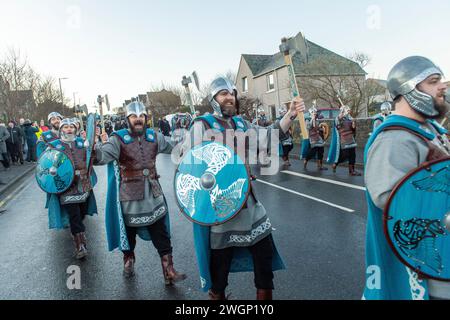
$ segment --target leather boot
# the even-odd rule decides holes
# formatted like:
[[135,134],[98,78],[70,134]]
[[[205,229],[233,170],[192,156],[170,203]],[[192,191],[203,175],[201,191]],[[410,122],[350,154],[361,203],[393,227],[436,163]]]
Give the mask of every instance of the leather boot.
[[317,164],[318,166],[318,170],[323,171],[327,171],[328,169],[328,168],[323,166],[323,160],[318,160]]
[[82,259],[86,257],[87,255],[87,251],[86,244],[85,246],[86,241],[84,233],[79,233],[74,235],[76,236],[72,237],[74,238],[75,248],[75,255],[76,259]]
[[186,274],[180,273],[179,273],[174,269],[172,255],[168,254],[161,257],[161,263],[163,271],[166,286],[167,285],[172,285],[173,283],[181,281],[186,279],[187,278]]
[[257,300],[272,300],[272,289],[257,289]]
[[225,294],[225,292],[215,293],[210,289],[208,292],[209,298],[211,300],[228,300]]
[[124,258],[123,256],[124,263],[124,267],[123,272],[124,276],[129,277],[130,277],[134,276],[134,272],[135,258],[134,252],[130,252],[132,253],[124,253]]
[[355,170],[355,166],[353,165],[349,165],[349,175],[352,176],[361,176],[362,174],[356,171]]

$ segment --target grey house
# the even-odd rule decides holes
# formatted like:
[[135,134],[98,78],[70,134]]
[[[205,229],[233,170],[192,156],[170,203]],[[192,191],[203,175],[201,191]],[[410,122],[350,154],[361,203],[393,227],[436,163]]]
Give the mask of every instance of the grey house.
[[[278,116],[280,106],[288,105],[292,98],[287,69],[282,52],[278,52],[272,55],[242,54],[236,80],[236,84],[239,94],[253,98],[258,99],[261,103],[259,107],[265,110],[266,114],[272,119]],[[302,92],[302,83],[307,79],[311,80],[322,76],[333,77],[356,77],[362,81],[365,81],[366,73],[358,64],[318,45],[310,41],[305,39],[302,33],[298,33],[295,37],[288,39],[295,73],[299,90],[306,102],[308,108],[311,106],[313,98],[309,97]],[[318,61],[333,61],[333,63],[328,65],[326,70],[312,67]],[[325,101],[321,101],[316,99],[318,108],[330,108],[339,106],[332,106]]]

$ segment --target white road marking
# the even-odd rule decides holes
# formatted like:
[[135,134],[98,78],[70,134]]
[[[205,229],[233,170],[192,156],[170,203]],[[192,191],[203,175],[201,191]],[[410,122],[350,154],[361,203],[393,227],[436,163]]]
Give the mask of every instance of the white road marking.
[[334,207],[339,209],[350,213],[354,213],[356,211],[355,210],[338,205],[318,198],[303,194],[296,191],[279,186],[259,179],[256,180],[256,181],[284,191],[303,197],[320,203],[325,204],[329,206]]
[[329,179],[321,178],[295,172],[289,171],[280,171],[283,173],[303,178],[311,180],[314,180],[328,183],[346,187],[355,189],[363,191],[366,191],[366,189],[367,188],[356,185],[342,182]]

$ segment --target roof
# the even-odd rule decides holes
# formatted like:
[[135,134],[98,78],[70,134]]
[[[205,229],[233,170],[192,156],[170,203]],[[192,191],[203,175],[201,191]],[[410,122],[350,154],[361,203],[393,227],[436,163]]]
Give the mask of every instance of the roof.
[[[297,76],[308,75],[319,75],[323,74],[332,75],[360,75],[365,76],[366,72],[355,62],[347,58],[341,56],[310,41],[305,39],[307,50],[306,54],[300,52],[299,48],[296,48],[294,43],[298,40],[300,33],[295,37],[289,39],[292,48],[291,52],[294,69]],[[285,66],[284,55],[280,52],[278,52],[273,55],[266,55],[244,54],[242,56],[247,63],[254,77],[256,77]],[[314,62],[322,59],[326,59],[334,62],[327,64],[327,70],[325,74],[324,71],[314,67]]]

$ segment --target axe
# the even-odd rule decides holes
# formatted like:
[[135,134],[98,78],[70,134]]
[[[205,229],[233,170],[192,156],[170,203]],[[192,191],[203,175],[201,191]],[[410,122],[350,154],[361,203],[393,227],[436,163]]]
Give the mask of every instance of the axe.
[[[287,38],[282,38],[280,48],[281,53],[284,54],[284,58],[286,66],[287,66],[288,70],[289,79],[292,93],[294,98],[300,96],[296,79],[292,62],[292,58],[289,51],[290,50]],[[309,139],[309,133],[306,127],[304,113],[298,113],[297,120],[299,121],[302,137],[304,140]]]

